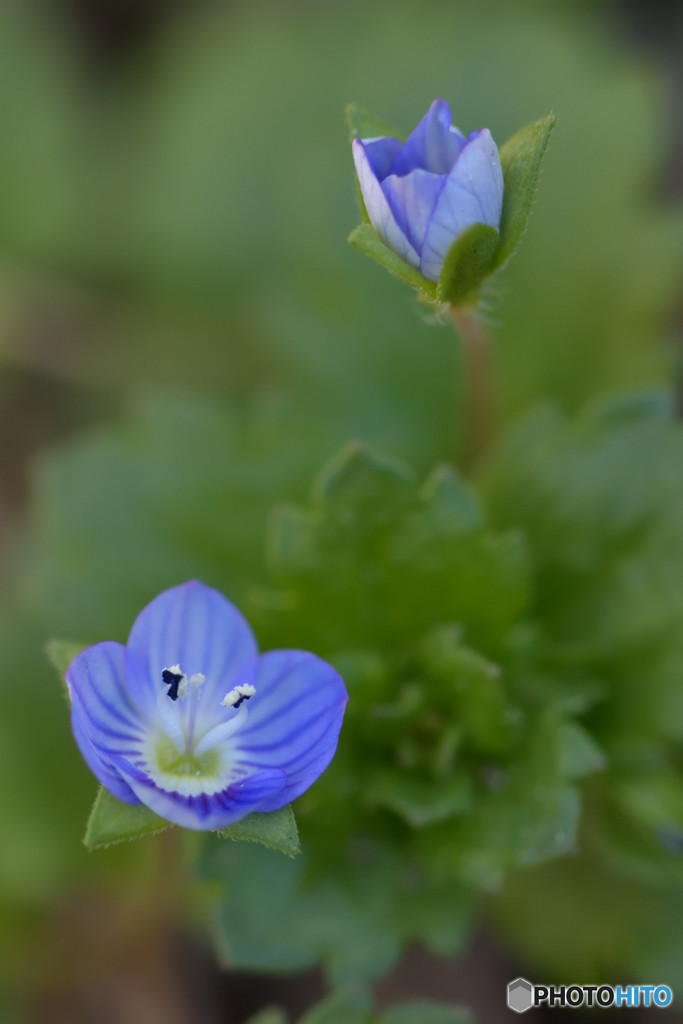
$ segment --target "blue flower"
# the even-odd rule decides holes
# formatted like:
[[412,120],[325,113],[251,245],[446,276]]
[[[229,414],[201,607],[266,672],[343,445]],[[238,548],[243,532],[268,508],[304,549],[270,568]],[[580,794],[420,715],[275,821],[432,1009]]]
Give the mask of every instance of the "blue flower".
[[220,593],[194,580],[164,592],[143,609],[133,625],[127,645],[104,641],[86,649],[72,661],[66,677],[72,705],[72,729],[81,753],[97,778],[115,797],[129,804],[143,803],[160,816],[188,829],[222,829],[253,811],[265,812],[279,809],[303,793],[329,765],[336,749],[347,697],[342,679],[331,666],[311,653],[294,650],[271,651],[260,656],[250,627],[237,609]]
[[360,187],[371,224],[386,245],[430,280],[438,281],[447,252],[456,239],[473,224],[482,223],[499,230],[502,212],[503,175],[497,148],[488,129],[472,132],[466,137],[452,125],[449,104],[437,99],[405,143],[389,136],[353,140],[353,154]]

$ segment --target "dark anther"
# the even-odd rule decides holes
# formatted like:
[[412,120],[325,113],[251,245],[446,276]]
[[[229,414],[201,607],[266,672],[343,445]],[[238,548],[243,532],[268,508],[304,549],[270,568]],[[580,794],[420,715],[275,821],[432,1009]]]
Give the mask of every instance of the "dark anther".
[[233,708],[238,709],[244,701],[250,699],[251,695],[241,695],[232,705]]
[[178,688],[180,683],[183,678],[183,674],[173,672],[169,669],[164,669],[162,675],[163,683],[169,686],[168,695],[175,702],[178,698]]

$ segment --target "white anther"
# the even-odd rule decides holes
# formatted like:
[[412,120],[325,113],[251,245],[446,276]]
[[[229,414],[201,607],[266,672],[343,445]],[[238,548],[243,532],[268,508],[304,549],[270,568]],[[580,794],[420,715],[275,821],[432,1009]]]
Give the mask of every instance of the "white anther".
[[220,703],[225,708],[239,706],[241,702],[250,698],[255,695],[256,691],[255,687],[251,684],[241,684],[236,686],[228,692]]

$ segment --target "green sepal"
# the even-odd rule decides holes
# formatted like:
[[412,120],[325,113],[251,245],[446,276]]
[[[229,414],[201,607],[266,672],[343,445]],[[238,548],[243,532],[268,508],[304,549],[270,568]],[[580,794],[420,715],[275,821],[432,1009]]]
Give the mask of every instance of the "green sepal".
[[[353,104],[348,104],[345,112],[350,141],[359,138],[364,139],[385,136],[391,136],[403,140],[404,136],[396,132],[369,112]],[[369,225],[370,221],[357,177],[354,175],[359,206],[363,221]]]
[[100,849],[119,843],[158,833],[172,827],[172,823],[158,816],[144,804],[131,805],[120,801],[104,788],[100,786],[87,824],[84,843],[89,849]]
[[478,300],[484,279],[491,271],[500,240],[499,232],[491,226],[481,223],[476,223],[467,228],[454,242],[447,253],[436,288],[436,298],[438,302],[448,304],[454,307],[474,307]]
[[349,243],[387,269],[393,274],[419,290],[429,299],[433,301],[436,297],[437,285],[425,277],[415,268],[405,261],[382,242],[372,226],[367,222],[356,227],[351,233],[348,239]]
[[348,104],[345,111],[350,140],[357,138],[365,139],[386,136],[391,136],[403,141],[406,137],[383,122],[370,112],[353,104]]
[[503,208],[500,229],[500,244],[490,269],[497,269],[506,263],[516,250],[527,226],[538,184],[542,163],[556,119],[552,114],[522,128],[503,145],[499,152],[504,178]]
[[45,651],[50,664],[55,668],[66,688],[65,676],[70,664],[77,655],[83,650],[86,645],[60,639],[54,638],[48,641],[45,646]]
[[254,842],[294,857],[300,852],[300,843],[296,821],[291,805],[286,806],[274,811],[263,813],[254,812],[229,827],[216,831],[220,837],[233,840]]

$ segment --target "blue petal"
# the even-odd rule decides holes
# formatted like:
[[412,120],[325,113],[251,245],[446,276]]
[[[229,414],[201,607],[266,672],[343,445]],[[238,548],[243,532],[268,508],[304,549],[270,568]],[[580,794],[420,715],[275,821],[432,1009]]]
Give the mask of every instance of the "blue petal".
[[261,656],[255,684],[256,694],[250,701],[246,723],[234,737],[237,763],[247,769],[278,768],[287,773],[286,786],[263,805],[262,810],[274,810],[293,800],[310,787],[329,764],[335,752],[348,696],[342,679],[330,665],[310,653],[295,651],[273,651]]
[[438,175],[422,170],[416,170],[402,177],[392,174],[383,181],[381,186],[399,226],[417,252],[421,251],[431,215],[437,200],[446,180],[443,175]]
[[115,766],[114,757],[120,755],[135,756],[141,748],[145,730],[145,718],[126,692],[124,680],[125,664],[125,648],[116,642],[103,642],[88,648],[79,654],[70,665],[66,675],[72,705],[71,722],[77,744],[88,766],[102,784],[120,800],[133,804],[140,802]]
[[234,780],[221,792],[188,796],[162,790],[140,769],[123,758],[118,758],[117,763],[118,770],[125,776],[134,792],[142,802],[161,817],[185,828],[196,830],[214,830],[227,827],[250,813],[267,809],[264,804],[276,800],[286,781],[284,772],[274,769],[260,770]]
[[448,174],[466,144],[465,138],[455,127],[451,127],[451,113],[449,105],[443,100],[437,99],[409,137],[391,167],[389,174],[405,175],[419,168],[437,174]]
[[484,223],[499,230],[502,211],[503,177],[497,149],[488,129],[483,129],[467,144],[448,177],[434,209],[425,237],[421,255],[421,272],[432,280],[438,280],[444,260],[449,248],[460,234],[474,223]]
[[379,181],[370,163],[365,143],[355,138],[352,148],[355,165],[359,183],[369,218],[376,232],[389,248],[414,267],[419,267],[419,256],[399,227],[383,192]]
[[392,164],[403,147],[403,143],[398,139],[388,136],[367,139],[362,140],[368,162],[373,173],[380,183],[388,174]]
[[162,688],[162,670],[177,664],[188,677],[199,672],[206,677],[202,692],[201,704],[203,712],[213,707],[220,714],[220,702],[245,663],[256,656],[258,649],[249,625],[235,606],[217,591],[197,581],[192,581],[161,593],[137,617],[128,640],[129,657],[127,662],[128,684],[132,694],[154,714],[158,695]]

